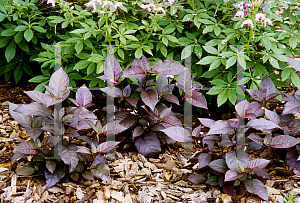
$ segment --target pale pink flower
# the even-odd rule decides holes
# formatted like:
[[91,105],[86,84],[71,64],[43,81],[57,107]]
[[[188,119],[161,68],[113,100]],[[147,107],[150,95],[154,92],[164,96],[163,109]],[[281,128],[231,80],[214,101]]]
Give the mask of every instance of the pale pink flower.
[[272,21],[268,18],[267,17],[264,21],[264,25],[266,26],[266,24],[271,25],[272,25]]
[[123,7],[123,6],[122,2],[117,2],[115,5],[116,10],[118,7]]
[[86,4],[87,7],[93,7],[94,11],[96,8],[96,1],[94,0],[91,1]]
[[168,0],[168,3],[171,5],[175,3],[175,0]]
[[242,11],[238,11],[234,17],[237,18],[235,17],[240,18],[242,19],[244,16],[244,12]]
[[239,9],[243,10],[243,2],[241,2],[239,3],[234,6],[235,8],[239,8]]
[[160,7],[156,9],[155,7],[154,11],[160,11],[164,13],[165,13],[165,10],[161,7]]
[[148,12],[152,12],[150,11],[155,9],[155,5],[152,3],[151,3],[147,5],[142,5],[141,8],[149,10],[148,11]]
[[256,14],[256,16],[255,20],[257,21],[262,20],[266,20],[266,18],[264,14],[260,13]]
[[246,20],[242,23],[241,27],[243,27],[245,25],[249,25],[253,28],[254,28],[252,20]]
[[47,3],[48,4],[52,4],[53,8],[55,5],[55,0],[48,0]]
[[114,6],[112,2],[110,1],[104,1],[102,7],[102,8],[107,7]]

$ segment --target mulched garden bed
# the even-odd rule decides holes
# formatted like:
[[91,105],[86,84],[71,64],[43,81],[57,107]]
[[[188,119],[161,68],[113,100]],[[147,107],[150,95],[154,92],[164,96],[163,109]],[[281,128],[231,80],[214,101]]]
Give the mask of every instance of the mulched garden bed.
[[[64,179],[58,184],[46,190],[46,183],[43,176],[16,177],[15,173],[32,157],[11,160],[15,148],[20,142],[31,139],[23,127],[13,120],[9,113],[7,100],[13,103],[30,103],[31,101],[23,91],[33,90],[35,86],[22,81],[16,88],[11,83],[0,83],[0,198],[0,202],[16,202],[20,203],[41,202],[73,202],[104,203],[108,202],[115,203],[120,202],[124,203],[135,202],[141,203],[162,202],[188,202],[192,203],[211,202],[239,202],[243,203],[258,202],[262,202],[258,196],[247,192],[244,186],[238,186],[231,197],[226,195],[216,187],[205,184],[193,184],[186,179],[191,175],[200,172],[195,163],[190,162],[181,154],[184,150],[182,145],[178,143],[167,144],[163,146],[163,152],[156,158],[146,158],[142,155],[135,152],[133,147],[129,147],[124,150],[117,149],[115,153],[116,159],[111,159],[107,156],[109,166],[111,170],[111,182],[105,182],[97,179],[93,181],[87,180],[80,183],[75,183]],[[294,190],[295,196],[300,195],[300,171],[295,171],[284,162],[285,158],[281,156],[281,150],[273,151],[270,149],[265,149],[249,154],[255,158],[264,158],[272,161],[266,168],[271,180],[266,180],[260,179],[268,188],[270,200],[275,200],[280,201],[285,193],[289,193],[290,190]],[[281,104],[271,104],[279,113]],[[287,90],[281,89],[282,93],[288,91],[291,95],[294,92],[293,88]],[[193,152],[200,151],[204,149],[194,146]]]

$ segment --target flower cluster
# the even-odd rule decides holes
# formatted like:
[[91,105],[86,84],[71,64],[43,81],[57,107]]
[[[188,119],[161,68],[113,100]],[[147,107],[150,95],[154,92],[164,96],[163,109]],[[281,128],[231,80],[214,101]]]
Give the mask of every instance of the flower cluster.
[[[253,11],[255,6],[256,7],[261,6],[262,0],[258,0],[254,1],[250,4],[251,3],[245,3],[245,0],[244,1],[239,3],[235,5],[235,8],[237,8],[241,10],[237,12],[234,17],[234,18],[238,18],[243,19],[245,15],[248,15],[248,9],[252,7]],[[272,25],[272,21],[268,18],[262,13],[259,13],[255,15],[255,21],[263,21],[264,26],[268,25]],[[244,21],[241,26],[242,28],[244,25],[248,25],[254,28],[253,21],[250,19],[248,19]],[[263,11],[264,13],[265,7],[265,3],[264,6]],[[246,8],[244,13],[244,7]]]
[[110,1],[103,1],[102,3],[102,0],[92,0],[85,5],[88,7],[93,7],[94,11],[95,10],[97,9],[97,5],[101,6],[103,10],[105,7],[109,7],[114,6],[116,10],[118,7],[122,7],[123,6],[122,2],[116,2],[115,5]]
[[146,5],[141,5],[141,8],[148,10],[148,12],[154,11],[158,11],[164,13],[165,13],[165,10],[161,7],[156,8],[155,4],[151,3]]

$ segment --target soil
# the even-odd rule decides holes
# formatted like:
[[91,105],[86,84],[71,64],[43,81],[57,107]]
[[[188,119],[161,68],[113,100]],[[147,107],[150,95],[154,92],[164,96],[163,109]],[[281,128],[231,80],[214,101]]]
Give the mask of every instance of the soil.
[[[21,81],[17,86],[11,83],[0,82],[0,196],[0,202],[84,202],[93,203],[120,202],[124,203],[135,202],[141,203],[152,202],[189,202],[193,203],[210,202],[239,202],[243,203],[258,202],[262,202],[260,198],[255,194],[251,194],[241,185],[236,187],[233,195],[229,196],[217,187],[211,186],[207,184],[193,184],[187,179],[190,175],[203,172],[206,170],[198,170],[195,162],[188,162],[187,158],[183,155],[183,145],[179,143],[167,143],[162,146],[162,151],[157,158],[146,158],[142,155],[137,153],[132,141],[126,139],[125,144],[121,145],[116,149],[115,154],[116,158],[112,159],[108,157],[108,165],[111,170],[111,182],[105,182],[98,179],[93,181],[87,180],[80,183],[75,183],[69,180],[64,179],[59,183],[47,190],[44,176],[32,176],[24,177],[16,176],[16,171],[26,164],[32,157],[11,160],[14,150],[19,143],[30,139],[29,135],[27,135],[24,127],[20,125],[10,116],[7,101],[18,104],[33,102],[23,91],[29,91],[34,89],[36,85]],[[267,148],[263,148],[250,154],[253,158],[263,158],[271,160],[265,171],[270,175],[270,180],[265,180],[253,175],[257,179],[261,180],[268,189],[269,193],[269,199],[278,201],[282,199],[285,193],[294,190],[295,196],[300,195],[300,172],[293,169],[286,164],[285,157],[281,155],[287,153],[283,150],[271,150]],[[101,109],[105,104],[105,97],[100,93],[95,93],[97,104],[94,108]],[[224,113],[211,119],[226,119],[233,118],[233,114]],[[282,111],[282,104],[278,103],[268,104],[278,112]],[[199,126],[198,115],[193,115],[193,127]],[[204,149],[198,146],[193,146],[192,153],[201,152]],[[101,118],[105,118],[105,111],[96,111],[96,115]],[[292,95],[294,91],[293,87],[287,90],[281,89],[282,92],[287,92]],[[83,133],[89,136],[93,136],[92,131],[83,131]]]

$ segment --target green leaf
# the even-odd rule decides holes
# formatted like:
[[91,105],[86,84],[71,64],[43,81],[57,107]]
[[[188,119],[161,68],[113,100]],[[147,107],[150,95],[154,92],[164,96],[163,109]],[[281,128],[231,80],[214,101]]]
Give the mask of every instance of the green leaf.
[[23,31],[27,29],[28,27],[29,26],[21,25],[19,26],[18,26],[13,30],[16,31]]
[[73,70],[79,69],[83,69],[87,67],[91,62],[86,60],[82,60],[80,61],[74,66]]
[[89,39],[85,39],[87,40],[84,40],[84,42],[86,45],[87,46],[92,49],[94,48],[92,47],[94,47],[92,43]]
[[131,35],[124,35],[124,37],[130,40],[137,41],[139,41],[135,36]]
[[216,25],[210,25],[206,27],[205,27],[203,31],[203,34],[205,34],[209,32],[212,32],[214,30],[215,26]]
[[1,36],[6,36],[7,37],[8,36],[12,36],[17,32],[13,30],[15,29],[7,29],[1,32]]
[[227,58],[231,57],[235,55],[235,53],[230,51],[227,51],[223,52],[219,55],[222,56],[223,56]]
[[299,89],[300,89],[300,79],[298,75],[293,71],[291,71],[291,79],[293,84]]
[[193,46],[189,45],[187,46],[182,50],[181,55],[181,60],[188,58],[190,55],[191,57],[192,47]]
[[37,31],[42,33],[46,33],[45,29],[43,27],[37,26],[32,26],[33,29]]
[[88,75],[94,72],[95,68],[95,63],[91,63],[91,65],[90,63],[87,69],[87,75]]
[[144,44],[143,49],[145,51],[152,56],[153,56],[153,54],[149,46],[145,46]]
[[210,71],[215,69],[219,67],[221,63],[221,59],[218,59],[216,60],[212,63],[211,64],[209,70]]
[[237,98],[237,94],[236,90],[231,89],[229,90],[228,91],[228,97],[230,102],[234,105],[235,105]]
[[163,44],[165,44],[165,46],[168,46],[168,39],[164,36],[163,35],[162,40]]
[[235,64],[237,60],[237,56],[236,55],[231,57],[226,61],[226,69],[227,69]]
[[245,55],[241,53],[240,53],[236,56],[238,56],[237,59],[238,63],[244,68],[246,68],[246,66]]
[[215,79],[211,81],[210,82],[210,83],[219,87],[227,87],[227,84],[224,80],[220,79]]
[[142,58],[142,48],[138,48],[135,52],[135,57],[139,59],[141,56]]
[[29,52],[29,49],[27,43],[26,44],[23,40],[22,42],[18,43],[18,45],[23,51],[28,52]]
[[83,40],[78,41],[75,45],[75,49],[78,55],[83,49]]
[[126,40],[125,37],[121,36],[120,39],[120,41],[124,44],[126,44]]
[[72,31],[69,33],[79,34],[84,33],[90,31],[86,29],[77,29]]
[[167,57],[167,49],[165,45],[161,45],[160,50],[162,54],[166,57]]
[[14,78],[16,83],[18,83],[21,78],[23,73],[23,70],[20,62],[19,64],[15,70],[14,73]]
[[219,93],[221,94],[218,94],[217,98],[217,102],[218,106],[219,107],[227,101],[228,97],[228,90],[223,90]]
[[29,82],[36,83],[40,83],[50,78],[48,77],[47,77],[40,75],[41,76],[36,76],[30,79]]
[[13,39],[7,47],[5,53],[5,57],[8,63],[9,62],[14,58],[14,57],[16,53],[16,44],[14,40]]
[[200,77],[211,78],[218,74],[219,73],[221,72],[217,70],[210,70],[212,71],[208,71],[204,72],[204,74]]
[[122,49],[120,48],[119,47],[117,51],[119,56],[124,60],[124,53]]
[[202,51],[203,51],[201,46],[195,46],[194,48],[194,52],[197,56],[200,60],[202,55]]
[[279,65],[277,60],[272,57],[269,57],[269,61],[273,67],[276,67],[274,68],[279,69]]
[[68,76],[73,79],[76,80],[81,80],[82,78],[82,77],[79,73],[73,72],[71,73],[69,73]]
[[195,64],[205,65],[213,63],[214,61],[220,58],[221,57],[213,56],[207,56],[203,58],[198,62]]
[[204,50],[209,53],[217,55],[218,53],[219,55],[219,53],[216,48],[209,46],[203,46]]
[[166,35],[166,36],[168,39],[169,40],[176,43],[179,43],[178,39],[175,37],[171,35]]
[[296,38],[295,37],[291,37],[289,40],[289,43],[293,50],[294,49],[295,49],[298,43],[297,42]]
[[219,36],[221,32],[221,28],[219,26],[215,26],[214,31],[215,35],[218,36]]
[[289,68],[285,68],[281,73],[282,80],[284,81],[288,78],[290,77],[291,73],[291,69]]
[[209,90],[206,94],[211,95],[215,95],[220,93],[224,90],[220,89],[215,89],[213,88]]
[[23,36],[22,32],[18,32],[14,37],[15,41],[17,44],[21,42],[23,37]]
[[33,33],[31,29],[32,28],[28,28],[24,33],[24,37],[28,43],[33,37]]

